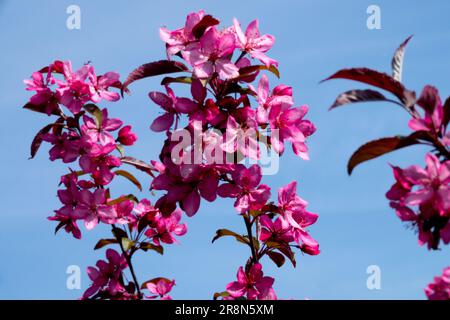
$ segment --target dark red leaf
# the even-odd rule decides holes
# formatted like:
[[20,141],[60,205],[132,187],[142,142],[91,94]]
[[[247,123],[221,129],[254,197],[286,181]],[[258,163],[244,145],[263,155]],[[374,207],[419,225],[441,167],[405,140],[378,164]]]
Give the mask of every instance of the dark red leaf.
[[188,69],[183,63],[175,61],[165,60],[161,60],[142,65],[131,72],[128,76],[126,80],[123,84],[122,90],[122,94],[132,82],[148,77],[172,73],[187,71]]
[[216,235],[215,236],[212,240],[212,242],[214,242],[218,239],[225,236],[231,236],[235,238],[238,241],[242,243],[249,244],[249,240],[243,236],[236,233],[230,230],[226,229],[220,229],[216,231]]
[[50,130],[53,126],[53,124],[49,124],[41,129],[35,136],[31,144],[30,151],[30,159],[34,158],[42,143],[42,136],[50,131]]
[[94,249],[95,250],[99,249],[110,244],[114,244],[118,243],[117,239],[100,239],[95,246]]
[[127,179],[131,182],[141,191],[142,191],[142,186],[138,179],[133,175],[129,172],[125,170],[116,170],[114,173]]
[[41,145],[43,140],[42,139],[43,135],[47,134],[52,128],[61,126],[64,124],[63,123],[61,118],[57,120],[57,122],[49,124],[42,128],[35,136],[31,144],[30,151],[30,158],[28,159],[33,159],[37,153]]
[[124,163],[126,163],[131,165],[138,169],[151,175],[153,175],[151,170],[155,170],[155,168],[149,164],[143,161],[132,157],[126,156],[125,157],[121,157],[121,161]]
[[378,157],[390,152],[409,146],[421,143],[420,140],[429,140],[429,134],[424,131],[418,131],[408,136],[399,136],[383,138],[377,140],[371,141],[361,146],[351,157],[347,166],[349,176],[355,167],[361,163]]
[[239,71],[240,75],[238,79],[248,77],[256,74],[261,70],[267,70],[269,71],[279,78],[280,78],[280,73],[276,66],[272,65],[268,67],[264,65],[251,65],[253,66],[248,66],[240,68]]
[[406,89],[403,84],[393,78],[387,74],[376,71],[371,69],[365,68],[352,68],[348,69],[342,69],[326,79],[321,82],[333,79],[347,79],[357,81],[371,85],[380,88],[389,92],[393,94],[408,108],[414,105],[415,101],[415,93]]
[[141,244],[140,242],[139,248],[143,250],[144,251],[152,250],[157,252],[158,253],[162,255],[164,253],[164,249],[162,246],[158,246],[151,243],[146,242],[142,242]]
[[213,16],[209,15],[205,15],[194,27],[192,30],[193,35],[198,39],[203,35],[207,28],[215,25],[219,24],[220,21],[214,18]]
[[338,96],[333,104],[329,109],[330,110],[340,106],[348,104],[361,102],[380,101],[388,101],[384,95],[377,91],[368,89],[366,90],[351,90],[343,93]]
[[444,113],[443,124],[445,128],[448,124],[450,120],[450,97],[448,97],[445,102],[444,105]]
[[402,76],[403,62],[404,54],[406,46],[412,37],[412,35],[411,35],[399,46],[395,52],[391,62],[392,72],[392,77],[396,80],[400,82],[402,81]]
[[426,111],[432,114],[434,110],[440,100],[438,89],[435,87],[430,85],[426,85],[423,89],[418,100],[417,99],[417,104],[423,108]]
[[267,254],[272,261],[278,266],[276,267],[281,267],[285,262],[285,257],[280,253],[273,251],[271,251],[267,253]]
[[[28,103],[24,105],[23,108],[28,110],[40,113],[47,114],[45,107],[46,106],[40,105],[36,105],[29,103]],[[51,114],[54,115],[60,115],[59,112],[59,110],[52,110]]]

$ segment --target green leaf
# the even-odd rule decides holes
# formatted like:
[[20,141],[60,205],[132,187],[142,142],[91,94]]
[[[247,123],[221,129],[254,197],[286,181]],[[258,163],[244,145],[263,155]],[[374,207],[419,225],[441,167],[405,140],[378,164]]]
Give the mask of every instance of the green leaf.
[[160,254],[163,255],[164,251],[164,249],[162,246],[158,246],[151,243],[145,242],[141,242],[139,248],[142,249],[144,251],[152,250],[155,251]]
[[215,300],[216,300],[220,297],[229,297],[230,294],[226,291],[222,291],[224,292],[218,292],[214,293],[213,298]]
[[110,244],[116,244],[118,243],[117,239],[100,239],[95,246],[94,249],[95,250],[99,249]]
[[116,145],[116,149],[117,149],[121,156],[122,157],[124,157],[125,152],[123,147],[122,145],[117,143]]
[[86,104],[83,107],[87,112],[94,116],[94,119],[98,128],[101,127],[101,126],[103,122],[103,114],[100,108],[94,104],[90,103]]
[[125,251],[127,251],[129,250],[134,246],[135,242],[126,237],[122,237],[121,240],[122,247],[123,247]]
[[108,201],[107,204],[111,206],[114,205],[115,205],[124,201],[129,200],[134,201],[132,202],[138,203],[139,201],[134,195],[130,194],[129,195],[121,196],[115,199]]
[[249,240],[243,236],[236,233],[230,230],[226,229],[220,229],[216,231],[216,235],[215,236],[212,240],[212,244],[213,243],[218,239],[225,236],[230,236],[234,237],[237,241],[245,244],[249,244]]
[[136,177],[129,172],[125,170],[116,170],[114,173],[127,179],[131,182],[141,191],[142,191],[142,186],[141,184]]
[[190,84],[192,83],[192,79],[191,77],[187,77],[184,76],[180,77],[166,77],[161,81],[161,85],[166,85],[172,83],[179,83]]

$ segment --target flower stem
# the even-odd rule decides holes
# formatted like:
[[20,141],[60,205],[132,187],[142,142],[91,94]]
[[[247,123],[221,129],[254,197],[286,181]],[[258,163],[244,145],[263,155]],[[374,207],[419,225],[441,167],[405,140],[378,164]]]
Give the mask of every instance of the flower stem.
[[[143,296],[140,287],[140,285],[137,279],[133,266],[131,259],[131,255],[125,250],[122,244],[121,238],[120,238],[116,236],[116,238],[118,242],[122,252],[126,260],[131,274],[137,290],[139,300],[140,298],[141,300]],[[112,225],[113,234],[115,235],[114,232],[115,225]]]
[[253,240],[252,231],[252,225],[250,221],[249,217],[247,214],[243,216],[246,226],[249,240],[252,256],[253,263],[257,263],[258,261],[258,259],[256,251]]

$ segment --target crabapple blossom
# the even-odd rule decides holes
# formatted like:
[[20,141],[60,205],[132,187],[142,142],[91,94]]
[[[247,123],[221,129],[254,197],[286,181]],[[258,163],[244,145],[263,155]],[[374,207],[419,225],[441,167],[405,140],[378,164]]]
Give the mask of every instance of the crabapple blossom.
[[265,54],[273,45],[275,41],[274,37],[270,35],[265,35],[261,36],[259,30],[259,23],[257,19],[253,20],[248,26],[244,35],[240,25],[240,24],[236,18],[234,20],[234,27],[237,37],[238,43],[240,47],[243,51],[248,53],[252,57],[258,59],[268,67],[272,65],[278,66],[278,62],[266,56]]
[[[224,235],[231,235],[250,248],[251,256],[238,272],[238,279],[227,286],[227,291],[217,294],[224,299],[277,299],[273,289],[274,279],[263,275],[261,261],[265,255],[281,268],[286,258],[295,266],[295,249],[308,254],[319,254],[318,243],[312,239],[307,228],[316,222],[318,216],[305,210],[307,202],[296,195],[295,181],[280,189],[278,205],[270,201],[271,188],[262,182],[262,167],[257,163],[248,167],[239,162],[244,159],[260,160],[260,148],[266,148],[282,156],[285,142],[292,143],[294,153],[303,159],[308,159],[307,139],[316,131],[314,125],[306,118],[308,106],[294,107],[292,88],[282,83],[270,89],[266,71],[279,75],[278,62],[266,55],[276,39],[270,35],[260,35],[258,20],[251,21],[244,34],[236,18],[231,26],[220,28],[218,20],[202,11],[189,13],[183,26],[172,31],[164,27],[160,29],[160,37],[165,42],[167,59],[148,63],[131,72],[122,85],[118,74],[112,71],[97,76],[92,65],[86,64],[74,72],[70,61],[56,61],[32,75],[31,80],[26,80],[27,90],[35,92],[24,108],[57,117],[56,121],[41,129],[32,143],[32,158],[43,140],[51,144],[50,159],[80,166],[61,178],[63,186],[57,193],[62,205],[49,220],[58,222],[57,230],[62,228],[76,238],[81,238],[80,221],[88,231],[100,224],[109,226],[114,238],[99,240],[94,249],[116,244],[122,253],[107,249],[107,261],[99,261],[87,270],[92,284],[83,297],[91,299],[172,299],[168,294],[175,284],[174,280],[159,277],[139,284],[131,261],[137,252],[153,251],[162,254],[166,245],[178,243],[178,238],[187,232],[186,224],[181,222],[183,213],[190,217],[198,213],[202,200],[213,202],[219,197],[234,198],[234,207],[245,223],[247,234],[243,236],[226,229],[218,230],[214,241]],[[158,159],[147,162],[125,155],[126,147],[136,144],[137,135],[118,118],[110,117],[109,110],[95,105],[102,102],[113,102],[121,99],[117,89],[123,94],[129,92],[128,86],[134,81],[151,76],[176,73],[185,72],[183,77],[165,77],[161,82],[166,92],[153,91],[149,93],[150,100],[161,108],[164,113],[151,121],[150,130],[166,134]],[[126,179],[142,192],[143,185],[125,166],[139,170],[152,178],[149,186],[157,201],[137,197],[134,193],[114,195],[115,180]],[[174,84],[188,84],[189,97],[174,94]],[[149,290],[150,296],[144,295],[140,289]],[[256,81],[259,90],[253,89]],[[187,138],[180,142],[177,137]]]
[[435,277],[433,282],[429,284],[425,289],[425,294],[429,300],[450,300],[450,266],[444,269],[442,276]]
[[425,160],[427,165],[425,169],[415,165],[403,169],[394,166],[393,171],[396,182],[387,193],[386,197],[391,200],[390,204],[402,221],[408,221],[414,224],[418,229],[420,245],[427,244],[429,249],[437,249],[441,239],[446,244],[450,243],[450,209],[449,205],[450,191],[450,160],[442,162],[433,154],[428,153]]
[[118,133],[118,139],[117,137],[118,142],[125,146],[132,146],[137,140],[137,135],[131,131],[132,129],[133,128],[129,125],[128,125],[121,128]]
[[125,257],[112,249],[108,249],[106,252],[107,261],[102,260],[98,260],[95,267],[91,266],[87,268],[87,273],[92,283],[90,287],[84,292],[83,297],[85,299],[92,297],[94,295],[103,295],[109,298],[126,299],[129,294],[127,293],[123,283],[123,276],[122,272],[127,268],[127,263]]
[[262,266],[259,262],[251,266],[248,271],[244,271],[243,267],[239,267],[237,274],[237,281],[229,283],[226,287],[227,292],[234,298],[238,298],[246,296],[248,300],[276,300],[276,296],[272,286],[274,282],[274,278],[263,275]]
[[153,294],[152,296],[148,296],[149,299],[155,299],[159,297],[161,301],[162,300],[172,300],[172,297],[168,294],[172,289],[175,284],[175,280],[169,280],[165,278],[158,278],[160,279],[155,279],[146,283],[146,287],[149,291],[149,292]]
[[262,176],[261,167],[255,164],[248,168],[241,164],[237,164],[231,174],[234,183],[226,183],[221,185],[218,189],[218,194],[222,197],[227,197],[236,198],[234,206],[239,213],[243,213],[248,211],[261,209],[270,196],[270,189],[266,184],[260,184]]
[[[99,260],[95,267],[89,267],[87,271],[92,283],[83,296],[84,299],[140,299],[144,298],[132,266],[131,258],[137,250],[163,252],[162,243],[170,244],[175,242],[174,234],[180,236],[186,233],[186,225],[180,223],[181,211],[170,212],[165,216],[141,212],[145,204],[151,205],[148,199],[139,200],[132,194],[112,198],[110,185],[116,176],[123,176],[141,189],[141,184],[132,174],[121,167],[127,164],[152,175],[153,167],[145,162],[124,155],[124,146],[133,145],[138,138],[131,130],[131,125],[123,126],[121,119],[109,117],[107,108],[101,109],[94,104],[103,100],[112,102],[118,100],[120,96],[117,92],[108,91],[112,88],[120,88],[119,75],[113,71],[97,77],[91,65],[85,65],[73,73],[70,61],[57,61],[32,74],[32,80],[26,80],[27,90],[37,91],[24,108],[34,111],[58,116],[57,120],[40,130],[32,143],[31,154],[34,157],[42,141],[52,144],[49,154],[51,162],[60,159],[65,163],[79,164],[79,170],[70,169],[70,173],[61,177],[61,184],[65,187],[58,190],[58,198],[62,205],[49,220],[57,222],[56,232],[62,228],[79,240],[83,236],[77,222],[83,221],[87,230],[92,230],[99,223],[110,225],[115,239],[100,239],[95,249],[111,244],[120,244],[122,255],[109,248],[106,253],[108,261]],[[158,230],[156,244],[151,244],[140,239],[142,234],[148,234],[150,230]],[[133,281],[127,281],[123,274],[127,268],[131,274]]]

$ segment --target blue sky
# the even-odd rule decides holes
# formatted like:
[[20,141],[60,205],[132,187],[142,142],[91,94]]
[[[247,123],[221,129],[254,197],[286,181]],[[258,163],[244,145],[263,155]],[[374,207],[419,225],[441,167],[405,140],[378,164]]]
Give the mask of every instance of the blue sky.
[[[398,44],[408,36],[414,34],[405,57],[404,81],[408,87],[419,90],[427,83],[435,84],[445,98],[449,93],[448,78],[450,71],[450,26],[445,15],[450,9],[449,1],[412,2],[404,0],[374,2],[381,7],[382,30],[368,30],[366,9],[374,1],[281,1],[119,1],[0,1],[0,38],[2,45],[0,107],[1,167],[0,280],[0,299],[72,299],[81,296],[82,291],[66,289],[66,267],[78,264],[83,270],[105,254],[92,251],[98,237],[108,235],[108,229],[100,227],[91,232],[84,232],[84,240],[78,241],[62,233],[53,235],[54,224],[45,219],[59,205],[55,195],[59,176],[67,171],[67,166],[60,163],[49,163],[45,146],[34,160],[27,160],[30,142],[34,135],[49,120],[44,116],[20,109],[30,96],[21,81],[33,72],[56,59],[69,59],[77,66],[91,60],[99,73],[113,70],[125,77],[135,66],[164,57],[164,48],[158,37],[158,28],[163,25],[173,28],[183,25],[186,13],[203,8],[229,26],[235,16],[244,24],[259,17],[261,30],[277,37],[270,55],[280,62],[282,82],[293,86],[296,103],[310,105],[309,117],[319,129],[310,140],[311,162],[302,161],[289,152],[282,158],[278,175],[263,178],[274,190],[293,180],[298,181],[300,195],[310,202],[310,210],[320,215],[318,222],[311,229],[311,234],[320,242],[322,253],[318,256],[299,256],[296,270],[287,264],[280,270],[265,260],[265,273],[276,277],[275,288],[280,298],[343,299],[424,299],[423,288],[449,264],[449,248],[434,253],[418,246],[415,234],[404,226],[389,207],[384,195],[394,180],[387,162],[400,165],[423,164],[424,149],[416,147],[384,157],[358,167],[351,178],[346,175],[345,164],[350,155],[362,143],[375,138],[408,132],[406,113],[392,105],[372,104],[351,106],[332,112],[326,111],[339,92],[359,86],[352,82],[336,81],[318,85],[319,81],[343,67],[364,66],[389,71],[391,55]],[[179,245],[168,247],[163,257],[148,253],[137,256],[136,267],[141,280],[162,276],[177,279],[177,285],[172,293],[175,298],[208,299],[235,278],[236,271],[250,253],[229,238],[210,244],[215,230],[224,227],[241,232],[245,231],[242,221],[236,214],[229,199],[223,199],[211,204],[204,202],[197,216],[186,220],[189,231]],[[109,107],[110,113],[133,125],[140,138],[139,143],[130,149],[129,154],[145,160],[156,159],[164,135],[151,133],[148,128],[159,109],[146,98],[149,91],[160,89],[158,79],[148,79],[131,85],[132,95]],[[75,3],[81,7],[81,30],[67,30],[66,25],[66,7]],[[366,267],[374,264],[381,268],[381,290],[368,290],[366,286]],[[122,183],[116,191],[129,193],[131,186]],[[83,273],[82,288],[90,283]]]

